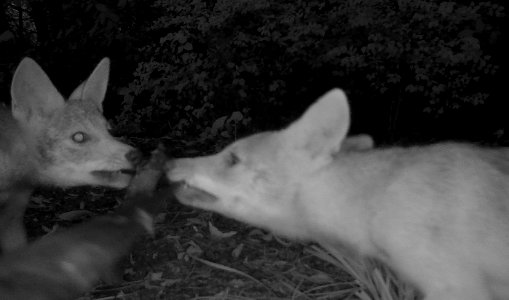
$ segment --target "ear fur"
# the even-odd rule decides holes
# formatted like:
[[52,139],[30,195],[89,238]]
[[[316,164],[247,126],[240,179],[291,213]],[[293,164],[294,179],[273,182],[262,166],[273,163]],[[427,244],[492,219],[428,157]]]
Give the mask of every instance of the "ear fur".
[[365,134],[360,134],[358,135],[352,136],[345,138],[341,146],[341,151],[364,151],[373,149],[375,146],[373,138],[369,135]]
[[110,62],[109,58],[103,58],[96,67],[86,81],[81,84],[74,90],[69,99],[86,100],[95,102],[102,112],[102,103],[104,99],[106,94],[109,76]]
[[321,97],[313,104],[308,109],[299,119],[283,130],[286,140],[286,144],[304,153],[309,159],[323,159],[330,160],[334,154],[338,152],[349,128],[350,122],[350,118],[349,107],[345,93],[340,89],[336,88],[328,92]]
[[47,75],[37,63],[33,59],[26,57],[19,64],[14,74],[11,86],[12,112],[14,118],[23,123],[28,123],[34,118],[44,118],[51,114],[56,110],[64,106],[65,102],[64,99],[54,86]]

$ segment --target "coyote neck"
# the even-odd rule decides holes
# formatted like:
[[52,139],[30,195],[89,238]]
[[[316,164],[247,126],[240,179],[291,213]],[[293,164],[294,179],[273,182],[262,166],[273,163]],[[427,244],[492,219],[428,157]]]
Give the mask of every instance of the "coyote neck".
[[13,185],[26,188],[26,187],[35,185],[39,180],[39,171],[41,158],[37,150],[36,142],[35,138],[28,128],[22,127],[9,113],[3,112],[0,108],[0,117],[6,122],[2,122],[3,131],[0,137],[2,144],[0,151],[4,152],[0,158],[0,165],[3,171],[2,180],[0,180],[0,191],[6,189],[2,186],[9,187]]

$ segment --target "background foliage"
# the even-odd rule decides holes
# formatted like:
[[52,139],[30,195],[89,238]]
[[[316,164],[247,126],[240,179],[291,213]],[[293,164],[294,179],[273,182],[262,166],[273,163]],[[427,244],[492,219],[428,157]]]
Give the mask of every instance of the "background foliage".
[[137,0],[103,1],[6,1],[2,7],[6,22],[0,25],[1,68],[2,95],[6,95],[12,70],[23,55],[32,55],[41,63],[65,94],[69,92],[83,79],[103,55],[113,59],[108,111],[121,134],[205,141],[229,140],[250,132],[281,126],[301,113],[309,103],[328,89],[338,86],[347,90],[353,109],[353,131],[371,133],[378,141],[391,142],[396,140],[419,141],[449,138],[494,141],[504,136],[506,125],[502,107],[502,87],[505,81],[504,37],[505,5],[503,1],[479,2],[419,0],[323,0],[304,1],[246,0],[182,0],[145,2]]

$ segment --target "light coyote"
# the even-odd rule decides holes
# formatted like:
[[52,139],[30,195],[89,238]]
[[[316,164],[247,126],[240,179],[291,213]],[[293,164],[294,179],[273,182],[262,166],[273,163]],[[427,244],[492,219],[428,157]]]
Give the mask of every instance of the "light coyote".
[[347,246],[366,256],[377,258],[391,267],[402,277],[419,288],[427,300],[466,300],[509,299],[509,150],[501,148],[483,148],[472,145],[449,143],[437,144],[423,147],[375,149],[363,151],[339,151],[350,124],[350,111],[345,94],[340,89],[334,89],[323,96],[307,110],[301,118],[283,130],[259,133],[233,143],[217,154],[204,157],[178,159],[167,164],[167,175],[170,180],[180,182],[176,190],[177,198],[185,204],[217,212],[244,222],[293,238],[316,241],[327,247]]

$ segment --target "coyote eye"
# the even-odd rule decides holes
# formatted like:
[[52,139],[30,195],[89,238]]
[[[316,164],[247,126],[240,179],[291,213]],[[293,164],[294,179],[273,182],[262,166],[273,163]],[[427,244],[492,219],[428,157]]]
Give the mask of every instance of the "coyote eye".
[[82,143],[86,140],[86,136],[85,133],[81,132],[77,132],[72,135],[72,140],[76,143]]
[[231,151],[227,157],[227,164],[229,167],[233,167],[234,166],[240,162],[240,157],[239,159],[238,155]]

